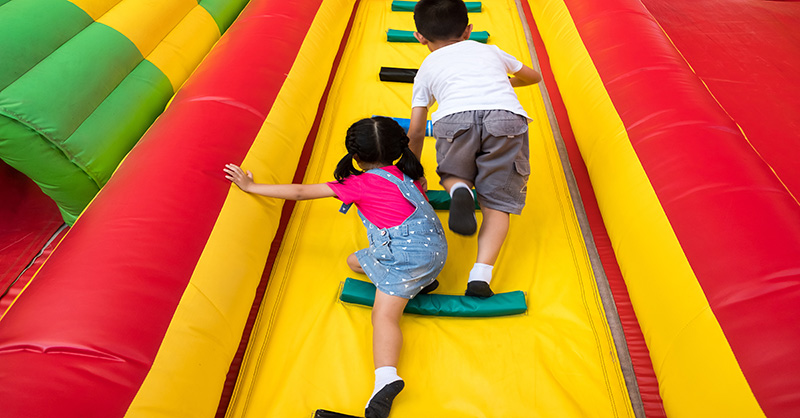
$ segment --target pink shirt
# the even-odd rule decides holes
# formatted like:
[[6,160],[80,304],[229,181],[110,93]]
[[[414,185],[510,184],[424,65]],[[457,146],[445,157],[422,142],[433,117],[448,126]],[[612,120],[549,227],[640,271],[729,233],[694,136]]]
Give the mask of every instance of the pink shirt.
[[[358,175],[352,175],[346,178],[343,183],[333,182],[327,183],[336,194],[337,198],[346,204],[354,203],[363,215],[378,228],[386,228],[399,225],[413,213],[415,208],[402,194],[396,185],[385,179],[373,174],[366,173]],[[387,166],[382,169],[402,179],[404,174],[395,166]],[[416,187],[422,192],[420,184],[415,182]]]

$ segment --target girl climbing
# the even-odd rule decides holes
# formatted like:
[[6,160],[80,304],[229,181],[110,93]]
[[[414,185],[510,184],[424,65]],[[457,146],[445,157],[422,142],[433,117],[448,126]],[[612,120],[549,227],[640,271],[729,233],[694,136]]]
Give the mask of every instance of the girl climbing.
[[[245,192],[283,199],[300,200],[335,197],[343,202],[342,211],[346,212],[351,204],[355,204],[367,232],[370,247],[356,251],[347,258],[347,264],[353,271],[366,274],[377,288],[372,313],[373,335],[373,357],[375,368],[375,387],[364,411],[367,418],[388,418],[393,400],[405,386],[396,369],[402,344],[402,335],[399,322],[408,300],[419,294],[429,293],[439,285],[436,278],[442,269],[447,255],[447,245],[442,226],[432,207],[427,201],[420,183],[413,180],[423,178],[423,167],[408,147],[409,140],[403,128],[394,120],[384,117],[373,117],[357,121],[346,131],[345,146],[348,153],[339,162],[334,172],[335,181],[317,184],[262,184],[254,182],[252,173],[232,164],[227,164],[225,168],[226,177]],[[352,160],[362,169],[356,169]]]

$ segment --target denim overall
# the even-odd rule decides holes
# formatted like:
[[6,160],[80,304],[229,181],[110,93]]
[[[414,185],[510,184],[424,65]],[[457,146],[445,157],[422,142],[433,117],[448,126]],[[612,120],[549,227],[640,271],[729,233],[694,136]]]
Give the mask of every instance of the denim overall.
[[433,208],[408,176],[404,174],[403,180],[381,169],[371,169],[367,173],[380,176],[396,184],[404,196],[416,209],[401,225],[382,229],[375,226],[359,212],[362,221],[366,228],[369,241],[369,247],[356,252],[357,259],[367,275],[380,291],[386,294],[411,299],[423,288],[434,281],[443,268],[447,255],[447,244],[442,226]]

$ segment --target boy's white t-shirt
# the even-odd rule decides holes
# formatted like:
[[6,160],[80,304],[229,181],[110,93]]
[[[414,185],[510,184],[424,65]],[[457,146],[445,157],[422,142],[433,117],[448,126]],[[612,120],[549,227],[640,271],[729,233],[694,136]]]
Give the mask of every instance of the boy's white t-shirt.
[[469,40],[465,40],[438,49],[430,53],[422,63],[414,79],[412,99],[412,107],[431,107],[435,102],[439,103],[437,111],[432,113],[431,119],[434,123],[443,117],[458,112],[476,110],[507,110],[530,119],[520,103],[507,76],[517,72],[524,66],[518,59],[494,46]]

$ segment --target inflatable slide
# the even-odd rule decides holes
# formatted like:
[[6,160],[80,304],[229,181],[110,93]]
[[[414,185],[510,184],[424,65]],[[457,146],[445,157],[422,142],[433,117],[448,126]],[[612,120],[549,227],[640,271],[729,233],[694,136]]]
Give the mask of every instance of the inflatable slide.
[[[546,73],[545,83],[516,90],[533,123],[529,126],[532,168],[526,210],[512,219],[511,232],[496,267],[495,291],[524,291],[528,311],[504,317],[460,318],[409,314],[402,319],[405,341],[398,370],[407,385],[393,406],[392,417],[692,417],[696,416],[787,417],[800,413],[797,316],[800,312],[800,204],[693,72],[642,2],[630,0],[487,0],[469,18],[496,45]],[[356,213],[340,214],[336,199],[292,203],[247,195],[224,179],[221,167],[230,162],[241,164],[263,182],[319,182],[331,180],[334,165],[344,153],[343,136],[350,123],[375,114],[408,117],[411,84],[380,81],[380,67],[416,68],[428,50],[415,42],[389,42],[387,32],[414,30],[410,12],[395,9],[391,0],[306,0],[299,2],[251,0],[74,223],[51,256],[0,319],[0,402],[3,416],[18,417],[295,417],[310,417],[318,407],[360,415],[372,386],[370,308],[338,300],[345,278],[367,279],[347,269],[345,256],[367,243]],[[449,258],[435,293],[460,295],[475,254],[475,240],[448,234]],[[427,138],[422,158],[432,190],[437,184],[432,138]],[[0,13],[17,2],[0,2]]]

